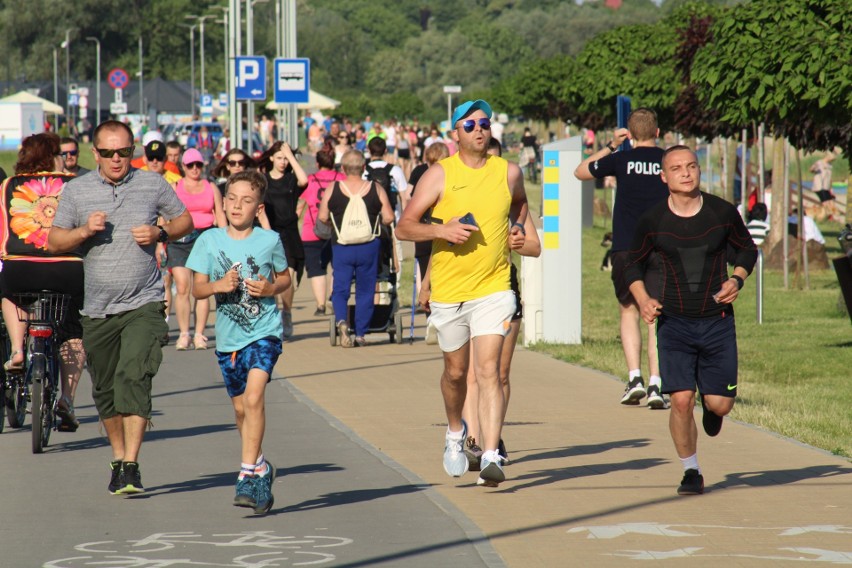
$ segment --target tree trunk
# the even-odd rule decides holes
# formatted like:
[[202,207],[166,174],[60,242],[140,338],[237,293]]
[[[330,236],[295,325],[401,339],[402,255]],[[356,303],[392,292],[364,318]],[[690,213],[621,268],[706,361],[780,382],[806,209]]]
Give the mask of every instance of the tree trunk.
[[727,176],[725,182],[723,197],[730,203],[734,203],[734,176],[736,171],[737,153],[738,144],[736,138],[728,138],[726,141],[726,151],[728,166]]
[[771,251],[784,237],[787,231],[787,221],[784,215],[784,183],[785,177],[784,166],[785,162],[784,155],[786,145],[783,138],[773,138],[773,159],[771,193],[772,193],[770,217],[770,230],[766,240],[768,244],[765,250]]

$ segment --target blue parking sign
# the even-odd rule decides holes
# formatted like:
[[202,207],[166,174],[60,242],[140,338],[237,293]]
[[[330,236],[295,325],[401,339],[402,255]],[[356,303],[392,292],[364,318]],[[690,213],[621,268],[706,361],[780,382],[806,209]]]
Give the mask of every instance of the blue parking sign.
[[266,58],[261,56],[242,56],[236,58],[236,100],[259,100],[263,101],[267,99],[266,82]]

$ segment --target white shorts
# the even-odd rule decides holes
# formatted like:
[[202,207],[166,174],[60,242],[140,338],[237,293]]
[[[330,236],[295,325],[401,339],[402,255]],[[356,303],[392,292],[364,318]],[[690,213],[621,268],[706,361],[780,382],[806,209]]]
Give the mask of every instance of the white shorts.
[[516,308],[514,292],[506,290],[473,300],[460,303],[448,303],[430,302],[431,312],[429,321],[437,330],[439,348],[445,352],[453,352],[465,345],[472,338],[484,335],[501,335],[505,337],[510,330],[511,320]]

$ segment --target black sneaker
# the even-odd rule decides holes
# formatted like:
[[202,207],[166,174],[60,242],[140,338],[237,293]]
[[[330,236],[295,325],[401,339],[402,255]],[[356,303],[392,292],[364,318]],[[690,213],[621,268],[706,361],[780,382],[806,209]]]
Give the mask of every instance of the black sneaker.
[[119,483],[120,487],[116,493],[126,495],[131,494],[144,493],[144,488],[141,482],[141,475],[139,470],[139,466],[137,462],[122,462],[120,479]]
[[256,478],[253,476],[247,476],[237,480],[235,490],[235,497],[233,502],[233,506],[253,508],[256,506],[255,491],[255,482]]
[[638,405],[642,398],[646,397],[646,392],[643,379],[639,376],[631,380],[630,380],[621,399],[621,404],[626,405]]
[[315,311],[314,314],[315,317],[324,316],[326,315],[326,310],[325,306],[321,306],[321,307],[318,306]]
[[498,445],[498,453],[503,461],[503,465],[509,465],[509,460],[508,455],[503,439],[501,438]]
[[468,471],[480,471],[480,462],[483,451],[476,441],[474,437],[470,436],[466,439],[464,453],[467,457],[469,462]]
[[120,480],[122,465],[122,461],[118,460],[110,462],[111,478],[108,486],[108,490],[110,494],[114,495],[118,494],[121,486],[121,480]]
[[664,410],[669,408],[669,402],[664,395],[662,395],[659,388],[656,384],[651,384],[647,390],[647,395],[648,399],[647,404],[648,408],[653,409],[660,409]]
[[703,394],[701,397],[701,402],[703,411],[702,422],[703,427],[708,436],[714,437],[718,435],[722,427],[723,421],[723,417],[716,414],[705,407]]
[[688,469],[684,472],[684,476],[677,491],[679,495],[696,495],[703,494],[704,490],[704,483],[703,476],[695,469]]

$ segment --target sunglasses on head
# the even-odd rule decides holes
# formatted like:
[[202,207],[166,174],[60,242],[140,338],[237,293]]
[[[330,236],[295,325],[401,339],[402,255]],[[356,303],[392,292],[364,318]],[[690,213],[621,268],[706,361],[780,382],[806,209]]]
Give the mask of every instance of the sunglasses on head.
[[472,132],[477,124],[484,130],[490,130],[491,122],[489,118],[482,118],[478,119],[468,119],[463,122],[462,125],[463,130],[467,133]]
[[132,145],[127,147],[116,149],[102,149],[96,148],[97,153],[103,158],[107,158],[111,159],[116,153],[122,158],[126,158],[131,156],[135,147]]
[[199,169],[203,167],[203,162],[192,162],[188,164],[186,164],[186,168],[191,169]]
[[71,150],[67,151],[60,151],[59,155],[64,157],[73,156],[77,156],[78,154],[78,150]]
[[228,160],[227,163],[229,166],[234,167],[241,166],[245,166],[246,162],[246,160],[242,159],[240,160]]

